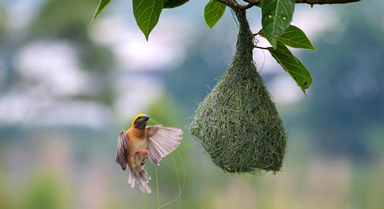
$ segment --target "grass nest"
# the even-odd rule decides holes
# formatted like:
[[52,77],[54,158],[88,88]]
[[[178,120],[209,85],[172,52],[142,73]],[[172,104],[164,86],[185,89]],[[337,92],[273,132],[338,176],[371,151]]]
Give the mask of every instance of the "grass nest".
[[198,139],[215,164],[224,170],[231,173],[256,172],[263,170],[276,172],[280,170],[282,166],[286,148],[287,135],[281,118],[280,117],[275,104],[266,88],[263,80],[258,73],[255,66],[252,58],[253,42],[253,36],[247,28],[242,28],[240,23],[240,32],[238,37],[237,48],[231,64],[214,88],[200,104],[189,127],[192,135]]

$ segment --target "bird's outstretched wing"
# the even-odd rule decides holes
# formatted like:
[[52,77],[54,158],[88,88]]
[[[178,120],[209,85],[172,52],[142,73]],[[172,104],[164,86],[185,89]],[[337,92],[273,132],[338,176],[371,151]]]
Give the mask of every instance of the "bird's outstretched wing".
[[128,162],[126,158],[127,158],[126,151],[127,153],[128,145],[128,139],[125,130],[122,130],[118,137],[117,147],[116,154],[116,163],[118,163],[124,171],[126,170],[127,162]]
[[146,129],[149,139],[148,143],[149,149],[148,159],[153,163],[157,165],[158,165],[162,158],[169,154],[177,148],[180,144],[182,137],[183,133],[181,129],[169,127],[164,127],[161,125],[156,125],[152,126],[148,126]]

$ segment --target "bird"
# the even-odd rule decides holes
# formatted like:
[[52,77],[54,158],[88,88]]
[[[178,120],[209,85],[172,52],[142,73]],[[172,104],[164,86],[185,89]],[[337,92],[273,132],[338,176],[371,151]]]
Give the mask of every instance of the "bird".
[[142,193],[152,193],[151,189],[148,185],[148,183],[151,178],[144,168],[147,159],[152,163],[158,166],[161,160],[176,149],[180,145],[183,133],[181,129],[159,125],[147,126],[147,123],[150,118],[147,114],[138,114],[133,120],[131,127],[126,131],[123,129],[118,137],[116,153],[116,161],[121,167],[123,171],[127,171],[127,164],[129,173],[128,184],[133,188],[135,187],[135,183],[138,185]]

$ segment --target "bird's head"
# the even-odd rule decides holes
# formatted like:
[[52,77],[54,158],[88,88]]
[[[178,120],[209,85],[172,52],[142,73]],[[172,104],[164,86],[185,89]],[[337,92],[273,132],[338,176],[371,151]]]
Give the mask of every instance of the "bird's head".
[[144,130],[150,117],[148,115],[144,114],[140,114],[138,115],[134,118],[134,119],[132,123],[132,127],[137,128],[143,130]]

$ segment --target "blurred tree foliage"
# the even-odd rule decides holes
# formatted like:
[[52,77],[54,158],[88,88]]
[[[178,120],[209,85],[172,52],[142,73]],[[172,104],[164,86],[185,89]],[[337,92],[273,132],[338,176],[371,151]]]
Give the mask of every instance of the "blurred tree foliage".
[[317,55],[305,55],[304,59],[310,64],[313,71],[313,76],[319,79],[312,87],[308,102],[303,105],[298,117],[305,118],[301,125],[301,130],[308,130],[311,134],[316,145],[327,153],[337,155],[347,155],[363,160],[371,159],[374,155],[369,146],[373,139],[370,131],[379,132],[384,135],[383,129],[373,127],[384,127],[384,95],[382,91],[383,87],[384,72],[382,68],[384,64],[384,42],[382,38],[383,31],[365,30],[368,25],[381,25],[378,19],[374,22],[358,11],[347,11],[342,19],[355,23],[346,25],[345,31],[341,34],[332,35],[342,37],[335,48],[334,43],[323,38],[317,45],[319,46]]
[[9,194],[9,191],[8,191],[6,182],[2,173],[1,171],[0,173],[0,209],[11,209],[15,208],[14,205],[14,204]]
[[72,197],[71,192],[64,180],[60,178],[60,175],[54,174],[41,174],[34,179],[27,188],[25,192],[25,198],[22,198],[26,201],[20,201],[21,208],[30,209],[40,209],[45,208],[56,209],[73,208],[73,204],[74,202]]
[[[212,40],[212,36],[204,35],[201,36],[199,41],[192,45],[185,62],[182,65],[177,71],[171,71],[166,75],[167,91],[171,93],[182,105],[183,109],[187,114],[187,116],[192,116],[199,102],[201,102],[214,86],[217,82],[217,80],[224,72],[230,61],[230,56],[226,57],[225,53],[221,52],[229,50],[222,42],[216,43]],[[221,37],[215,36],[215,40]],[[222,38],[221,41],[225,41]]]
[[3,40],[5,37],[5,13],[6,15],[5,7],[4,9],[0,3],[0,44],[4,42],[4,40]]
[[[12,48],[8,45],[10,45],[9,40],[7,40],[8,37],[6,25],[6,21],[7,11],[5,6],[0,1],[0,66],[0,70],[3,70],[3,67],[7,67],[11,68],[9,65],[11,56],[12,54]],[[5,71],[1,73],[0,80],[0,93],[6,92],[9,88],[9,87],[12,82],[12,74],[10,73],[10,69],[4,69]]]
[[114,93],[112,78],[112,71],[114,63],[114,59],[110,50],[106,47],[100,46],[94,43],[90,38],[88,29],[91,25],[91,18],[94,11],[93,9],[98,3],[92,0],[84,0],[80,1],[74,0],[68,0],[64,1],[58,0],[48,0],[42,7],[36,17],[29,26],[30,34],[29,38],[33,40],[36,39],[43,39],[62,40],[68,41],[75,46],[79,53],[81,62],[81,68],[92,74],[93,81],[99,85],[101,85],[100,90],[95,96],[83,95],[78,95],[78,97],[88,99],[99,100],[109,105],[113,103],[115,95]]
[[[146,111],[149,116],[150,116],[152,121],[150,122],[161,122],[163,126],[167,126],[174,127],[179,126],[184,123],[181,120],[181,111],[173,98],[167,95],[165,95],[156,101],[152,102],[147,108],[148,110]],[[163,111],[166,110],[168,111]]]

